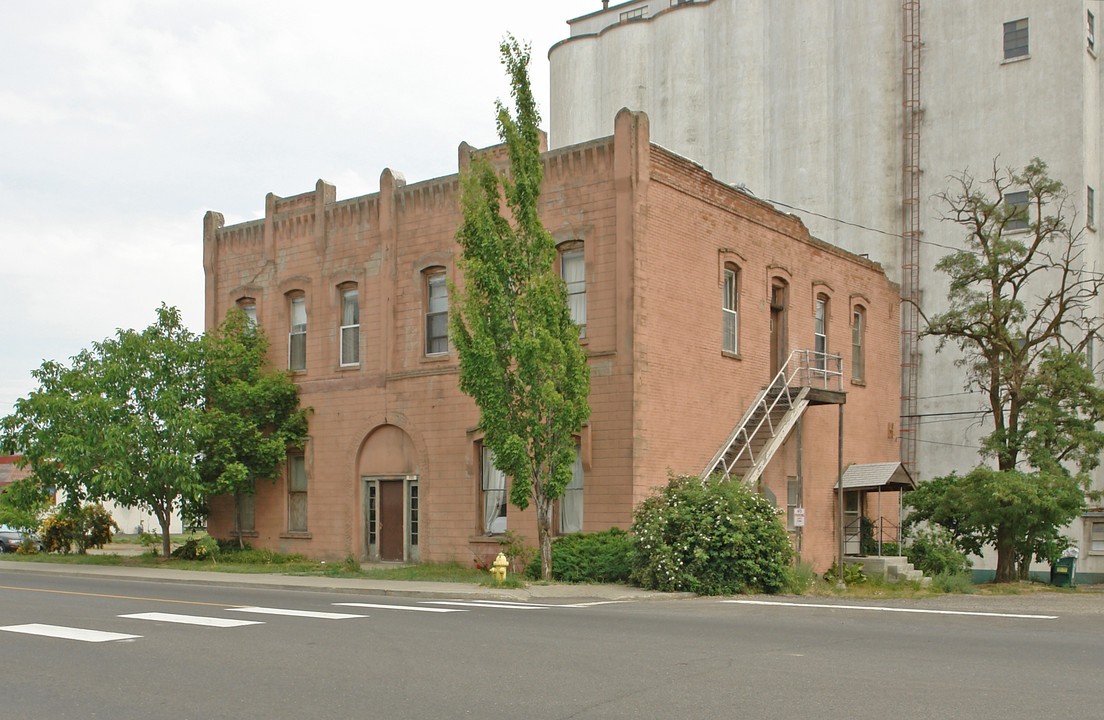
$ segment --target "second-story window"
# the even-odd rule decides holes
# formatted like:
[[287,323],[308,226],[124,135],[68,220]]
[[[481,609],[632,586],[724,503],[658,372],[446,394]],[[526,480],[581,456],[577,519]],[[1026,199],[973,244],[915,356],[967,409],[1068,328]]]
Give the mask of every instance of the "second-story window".
[[853,310],[852,335],[852,380],[861,382],[864,378],[864,309],[857,307]]
[[738,272],[733,266],[726,266],[724,270],[724,279],[722,305],[723,331],[722,350],[735,354],[738,350],[738,307],[739,303],[738,288]]
[[568,305],[572,321],[580,327],[580,337],[586,337],[587,310],[586,289],[586,275],[584,249],[581,241],[574,241],[560,245],[561,276],[567,286]]
[[356,287],[342,289],[341,294],[340,359],[341,366],[354,366],[359,364],[359,312],[358,291]]
[[828,301],[826,297],[822,295],[816,298],[814,332],[814,367],[818,370],[822,371],[826,369],[827,344],[827,319]]
[[294,371],[305,369],[307,316],[305,300],[303,296],[290,298],[289,360],[289,369]]
[[426,355],[439,355],[448,353],[447,321],[448,317],[448,300],[445,270],[436,270],[426,274]]
[[1093,12],[1090,10],[1087,11],[1087,46],[1090,51],[1095,51],[1095,18]]

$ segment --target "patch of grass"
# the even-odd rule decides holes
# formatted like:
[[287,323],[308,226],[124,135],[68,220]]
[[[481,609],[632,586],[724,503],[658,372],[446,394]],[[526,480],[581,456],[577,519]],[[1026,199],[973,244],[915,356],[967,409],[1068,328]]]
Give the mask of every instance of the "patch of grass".
[[[108,555],[44,554],[21,556],[12,554],[3,556],[5,561],[53,563],[57,564],[152,568],[250,574],[260,573],[408,581],[449,582],[480,584],[490,579],[489,573],[456,562],[446,563],[429,563],[393,566],[361,566],[359,562],[350,561],[329,563],[311,560],[300,555],[284,555],[263,550],[249,549],[240,551],[223,552],[212,558],[197,560],[175,558],[163,559],[149,552],[134,556]],[[524,583],[509,576],[502,587],[523,587]]]
[[968,574],[964,573],[942,572],[932,578],[932,589],[949,594],[973,594],[978,590]]

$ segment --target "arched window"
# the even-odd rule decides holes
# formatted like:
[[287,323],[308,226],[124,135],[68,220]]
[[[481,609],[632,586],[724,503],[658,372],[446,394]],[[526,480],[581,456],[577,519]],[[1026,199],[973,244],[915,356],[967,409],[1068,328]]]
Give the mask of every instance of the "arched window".
[[251,326],[257,326],[257,313],[256,300],[251,297],[241,297],[236,303],[238,308],[244,312],[248,319]]

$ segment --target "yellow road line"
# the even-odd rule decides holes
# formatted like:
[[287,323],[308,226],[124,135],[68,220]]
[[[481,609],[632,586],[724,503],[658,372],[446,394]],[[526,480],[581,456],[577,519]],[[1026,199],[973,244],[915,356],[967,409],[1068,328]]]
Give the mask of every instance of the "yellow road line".
[[10,586],[0,586],[0,590],[18,590],[30,592],[36,592],[107,598],[118,599],[137,600],[181,604],[212,606],[228,608],[233,607],[249,607],[249,606],[197,601],[188,601],[169,599],[132,596],[68,591]]

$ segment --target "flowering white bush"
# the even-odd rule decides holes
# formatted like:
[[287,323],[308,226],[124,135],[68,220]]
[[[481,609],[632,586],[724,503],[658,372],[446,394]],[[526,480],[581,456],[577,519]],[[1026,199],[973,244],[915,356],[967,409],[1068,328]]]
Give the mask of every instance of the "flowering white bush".
[[693,476],[672,476],[667,487],[641,503],[635,510],[632,529],[634,552],[632,580],[643,587],[667,591],[688,591],[706,595],[731,594],[755,591],[773,593],[786,589],[791,582],[793,552],[778,509],[769,502],[736,482],[721,480],[717,475],[703,483]]

